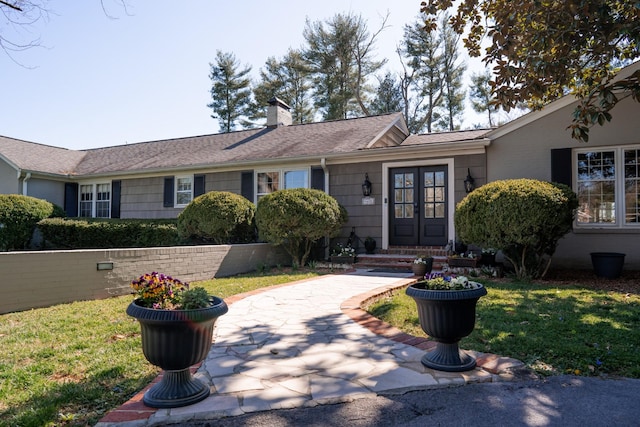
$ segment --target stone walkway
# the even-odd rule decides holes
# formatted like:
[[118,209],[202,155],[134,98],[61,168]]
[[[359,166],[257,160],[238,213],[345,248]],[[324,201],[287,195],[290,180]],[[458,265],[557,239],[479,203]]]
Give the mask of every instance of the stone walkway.
[[435,344],[426,339],[412,337],[370,316],[360,308],[361,302],[404,285],[412,280],[408,275],[384,274],[360,270],[347,274],[323,276],[275,288],[236,300],[228,299],[229,312],[218,319],[215,332],[215,342],[208,356],[196,372],[197,377],[211,386],[211,395],[200,403],[180,408],[155,410],[142,404],[142,392],[125,405],[109,413],[98,423],[98,427],[159,425],[234,416],[252,412],[338,403],[381,394],[404,393],[408,391],[461,385],[472,382],[502,381],[512,379],[511,370],[522,367],[522,362],[493,355],[475,353],[479,368],[463,373],[445,373],[426,368],[419,362],[425,350]]

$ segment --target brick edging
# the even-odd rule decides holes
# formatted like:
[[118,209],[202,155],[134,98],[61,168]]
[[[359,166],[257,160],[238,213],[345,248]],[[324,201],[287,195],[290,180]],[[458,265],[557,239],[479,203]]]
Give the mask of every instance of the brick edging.
[[[374,333],[400,343],[412,346],[426,351],[436,347],[436,342],[426,337],[418,337],[408,334],[368,313],[362,307],[369,303],[379,299],[383,296],[389,296],[399,289],[405,287],[414,282],[415,278],[400,280],[392,284],[380,287],[359,295],[350,298],[341,304],[341,310],[354,321]],[[524,370],[523,375],[534,375],[525,368],[524,363],[518,360],[489,353],[482,353],[476,352],[476,366],[491,374],[508,376],[512,377],[514,371]]]
[[[400,343],[413,346],[426,351],[436,346],[435,341],[422,337],[418,337],[408,334],[373,316],[361,308],[366,304],[385,295],[390,295],[398,289],[406,286],[415,281],[415,277],[408,279],[402,279],[396,282],[350,298],[342,302],[340,307],[343,313],[362,326],[379,335]],[[122,405],[106,413],[96,426],[100,427],[101,424],[108,425],[112,423],[143,420],[152,416],[158,410],[144,405],[143,400],[144,393],[161,378],[161,373],[147,386]],[[477,366],[492,374],[505,374],[511,369],[521,368],[525,365],[520,361],[491,354],[481,353],[476,356]],[[257,289],[234,295],[224,299],[228,306],[245,298],[278,288],[294,285],[317,279],[318,276]],[[190,368],[193,374],[200,366],[202,362]],[[322,275],[330,276],[335,274]]]

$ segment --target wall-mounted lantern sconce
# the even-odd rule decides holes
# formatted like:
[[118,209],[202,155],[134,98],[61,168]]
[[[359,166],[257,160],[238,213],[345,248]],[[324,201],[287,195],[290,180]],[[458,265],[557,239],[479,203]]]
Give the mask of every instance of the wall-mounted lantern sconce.
[[368,173],[365,173],[365,179],[362,185],[362,190],[364,198],[365,197],[369,197],[371,194],[372,189],[372,185],[368,177]]
[[466,193],[469,193],[473,191],[475,187],[475,183],[474,178],[470,175],[470,171],[468,167],[468,174],[464,181],[464,185]]

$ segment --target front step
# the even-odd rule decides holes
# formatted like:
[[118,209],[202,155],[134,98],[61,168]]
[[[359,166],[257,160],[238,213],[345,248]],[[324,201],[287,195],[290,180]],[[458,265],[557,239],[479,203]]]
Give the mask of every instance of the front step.
[[[413,262],[417,255],[411,254],[358,254],[355,261],[354,267],[359,268],[382,269],[386,269],[402,271],[411,271],[412,269]],[[434,260],[432,270],[440,270],[442,266],[447,260],[447,256],[433,255]],[[424,251],[419,254],[424,255]]]

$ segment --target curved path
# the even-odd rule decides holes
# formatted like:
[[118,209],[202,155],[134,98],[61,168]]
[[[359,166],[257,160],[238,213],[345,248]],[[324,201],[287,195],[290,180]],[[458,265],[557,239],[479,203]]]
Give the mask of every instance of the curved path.
[[434,343],[404,334],[367,314],[359,308],[362,302],[412,281],[407,274],[384,274],[357,270],[347,274],[322,276],[254,293],[248,296],[228,299],[229,312],[217,320],[215,341],[208,356],[196,372],[196,376],[211,386],[212,394],[200,403],[180,408],[155,410],[142,405],[142,392],[121,407],[109,413],[98,423],[99,427],[158,425],[219,418],[275,409],[305,407],[351,401],[359,398],[480,382],[505,381],[513,378],[512,370],[522,368],[522,362],[476,352],[479,368],[463,373],[445,373],[426,368],[419,362],[425,349]]

